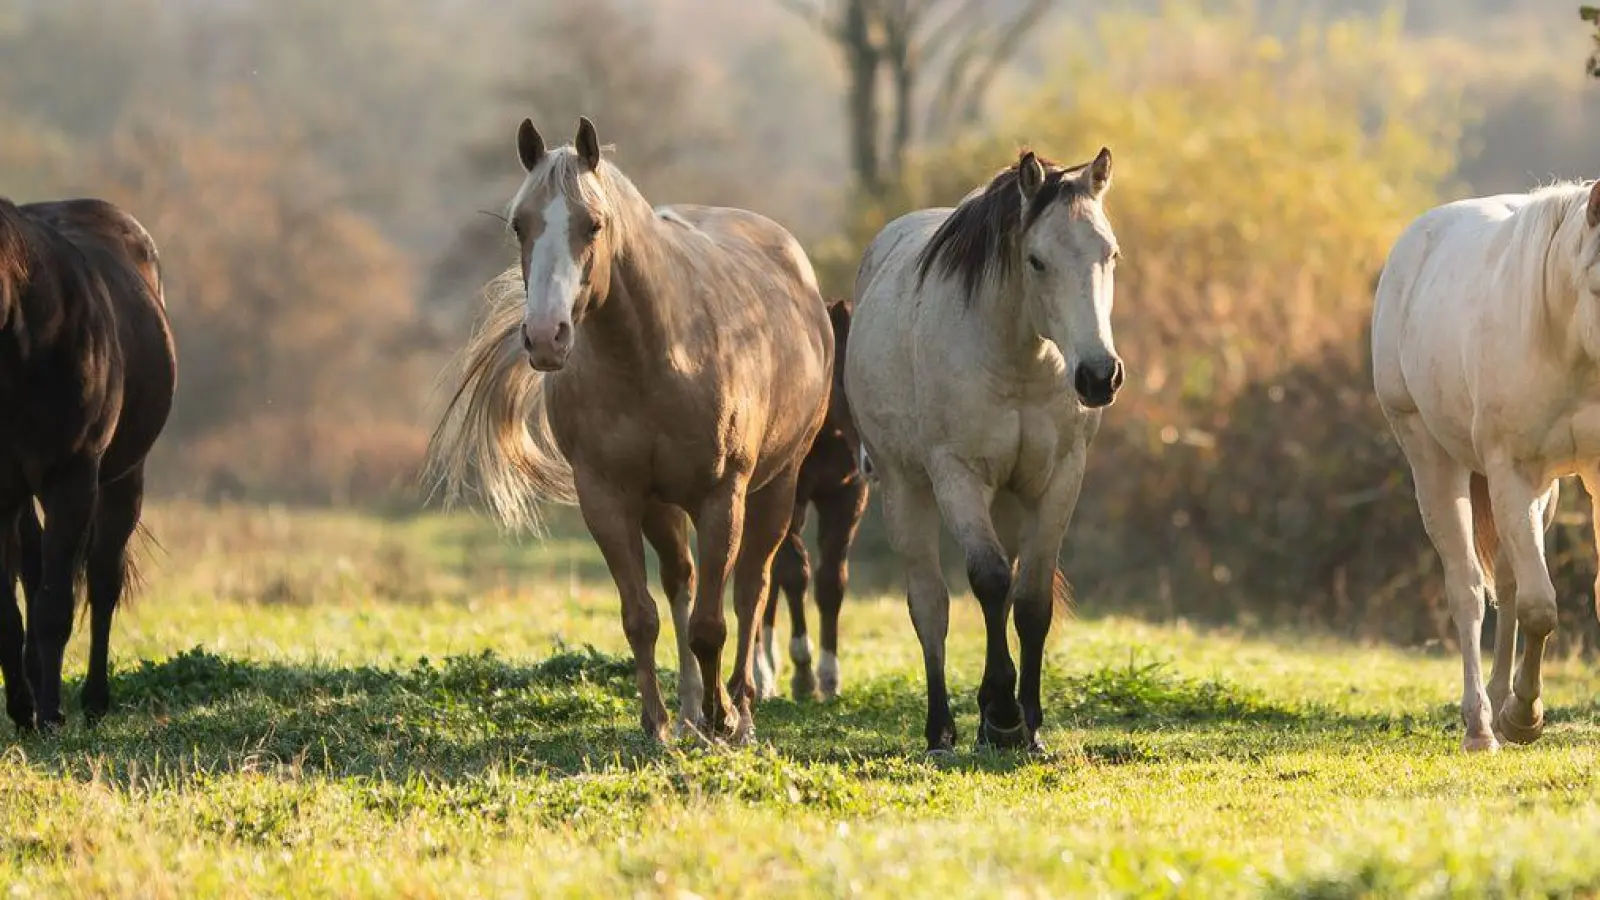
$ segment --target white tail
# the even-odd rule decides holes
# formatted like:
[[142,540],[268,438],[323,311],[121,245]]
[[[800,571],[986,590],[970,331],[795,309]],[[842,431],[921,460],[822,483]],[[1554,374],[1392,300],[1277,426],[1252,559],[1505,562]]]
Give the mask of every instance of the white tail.
[[542,529],[539,502],[577,503],[570,465],[557,448],[548,423],[544,376],[530,367],[518,340],[526,294],[517,267],[512,267],[490,282],[483,290],[487,313],[458,358],[459,384],[429,444],[423,478],[433,491],[442,491],[447,506],[460,501],[476,475],[479,490],[498,519],[509,529]]

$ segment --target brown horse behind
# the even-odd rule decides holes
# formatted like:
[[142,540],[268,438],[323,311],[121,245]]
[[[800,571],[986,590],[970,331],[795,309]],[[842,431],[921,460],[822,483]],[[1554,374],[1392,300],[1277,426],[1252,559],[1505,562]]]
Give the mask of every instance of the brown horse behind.
[[[112,619],[127,577],[127,545],[139,523],[144,487],[144,459],[165,426],[175,390],[176,356],[166,316],[156,246],[139,222],[111,204],[96,199],[17,205],[0,197],[0,673],[4,676],[8,715],[19,729],[62,724],[61,688],[64,651],[72,630],[76,577],[85,575],[91,620],[91,647],[82,707],[91,723],[109,710],[108,647]],[[20,579],[27,597],[26,632],[14,591]],[[42,528],[35,510],[36,500],[45,513]]]
[[[869,488],[858,467],[860,447],[842,383],[842,361],[847,345],[852,302],[841,298],[828,303],[835,339],[835,364],[827,417],[802,466],[789,531],[774,560],[771,592],[765,610],[756,666],[757,689],[762,697],[775,696],[777,664],[774,642],[779,590],[787,596],[791,622],[790,657],[794,667],[790,687],[795,700],[809,699],[818,694],[825,700],[836,698],[841,684],[838,656],[838,619],[848,581],[848,555],[868,503]],[[805,596],[814,578],[821,633],[821,656],[814,673],[805,612]],[[809,507],[816,507],[820,561],[814,571],[802,536]]]
[[[574,145],[548,150],[532,122],[524,121],[518,135],[519,156],[527,174],[507,213],[521,261],[489,286],[489,316],[467,346],[460,386],[430,445],[431,472],[454,497],[475,472],[491,505],[508,525],[533,524],[536,500],[576,501],[620,591],[624,631],[634,654],[643,728],[650,737],[665,740],[668,722],[654,667],[659,615],[648,588],[641,533],[656,551],[679,642],[681,729],[740,740],[751,737],[752,665],[757,613],[767,594],[772,559],[789,526],[801,464],[825,417],[834,350],[831,326],[810,263],[793,236],[770,220],[743,210],[689,206],[652,209],[621,171],[603,158],[592,123],[582,119]],[[720,654],[727,635],[721,599],[731,574],[738,622],[737,647],[727,693],[720,680]],[[689,557],[690,519],[697,533],[698,574]]]

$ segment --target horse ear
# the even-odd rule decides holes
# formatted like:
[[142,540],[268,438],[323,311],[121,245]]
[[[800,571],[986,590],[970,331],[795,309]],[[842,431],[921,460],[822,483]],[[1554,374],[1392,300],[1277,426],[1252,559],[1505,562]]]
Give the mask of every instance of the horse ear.
[[1045,175],[1043,166],[1032,150],[1022,152],[1018,165],[1018,181],[1019,189],[1025,202],[1031,200],[1038,191],[1044,181]]
[[530,118],[524,118],[518,130],[517,141],[519,156],[525,170],[531,171],[544,157],[546,150],[544,140],[535,127]]
[[1587,208],[1587,223],[1592,228],[1600,225],[1600,180],[1596,180],[1591,188]]
[[596,171],[600,162],[600,146],[595,127],[591,120],[586,117],[580,116],[577,135],[574,142],[576,150],[590,171]]
[[1103,146],[1089,166],[1088,176],[1092,194],[1097,197],[1103,194],[1110,186],[1112,170],[1112,155],[1108,148]]

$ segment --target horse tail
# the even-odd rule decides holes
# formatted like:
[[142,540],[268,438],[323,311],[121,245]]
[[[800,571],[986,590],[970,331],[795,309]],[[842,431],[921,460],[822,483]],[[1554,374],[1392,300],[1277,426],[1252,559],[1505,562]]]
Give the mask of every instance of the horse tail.
[[1062,570],[1058,566],[1054,571],[1052,579],[1052,601],[1055,608],[1055,612],[1064,616],[1072,616],[1074,612],[1074,598],[1071,586]]
[[483,291],[487,312],[457,359],[459,384],[429,443],[423,477],[432,492],[442,490],[447,506],[461,500],[476,474],[479,490],[498,519],[509,529],[542,530],[539,502],[577,503],[571,466],[558,449],[548,421],[546,378],[529,366],[518,340],[525,294],[517,268],[512,267],[490,282]]
[[1492,593],[1495,583],[1495,572],[1499,541],[1499,536],[1493,516],[1486,477],[1475,472],[1470,475],[1470,500],[1475,551],[1486,582]]

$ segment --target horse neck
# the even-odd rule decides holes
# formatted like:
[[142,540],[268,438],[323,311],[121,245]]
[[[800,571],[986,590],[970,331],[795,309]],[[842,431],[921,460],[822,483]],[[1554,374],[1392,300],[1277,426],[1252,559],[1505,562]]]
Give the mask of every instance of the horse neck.
[[997,274],[981,283],[969,306],[969,315],[975,315],[980,322],[978,347],[986,365],[993,370],[1001,372],[1022,373],[1033,362],[1039,359],[1046,342],[1031,328],[1019,274]]
[[660,232],[652,210],[637,192],[629,191],[619,204],[629,220],[623,241],[618,246],[612,259],[610,282],[606,296],[595,298],[595,306],[584,327],[590,352],[603,358],[607,369],[632,374],[656,370],[666,362],[673,337],[673,310],[681,302],[684,280],[674,276],[673,255],[676,248]]
[[1600,362],[1600,310],[1596,304],[1581,302],[1581,292],[1578,285],[1585,233],[1582,223],[1583,215],[1581,210],[1564,217],[1551,240],[1538,273],[1541,302],[1540,314],[1559,341],[1564,344],[1567,355],[1575,360],[1586,359],[1591,362]]

